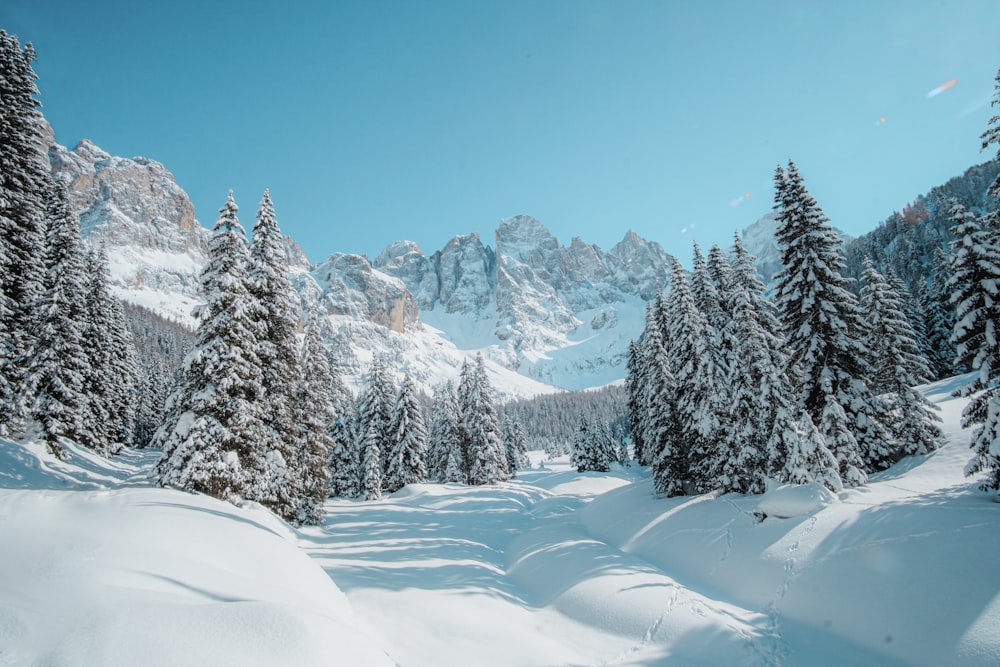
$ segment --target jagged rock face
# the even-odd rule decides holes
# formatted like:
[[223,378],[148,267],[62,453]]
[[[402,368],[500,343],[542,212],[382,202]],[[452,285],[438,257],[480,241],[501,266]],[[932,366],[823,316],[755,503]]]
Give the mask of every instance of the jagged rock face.
[[494,302],[496,258],[491,249],[483,245],[478,234],[455,236],[442,250],[434,253],[431,260],[437,276],[438,290],[434,308],[440,307],[447,313],[469,314],[480,319],[490,316],[487,310]]
[[613,280],[614,284],[625,293],[635,294],[644,300],[649,301],[654,297],[657,288],[666,289],[669,281],[671,258],[658,243],[645,240],[630,229],[621,241],[610,249],[606,255],[609,266],[614,275]]
[[431,309],[438,298],[439,290],[437,274],[431,260],[424,255],[416,243],[409,241],[396,241],[385,248],[373,264],[374,268],[386,274],[400,279],[408,288],[420,309]]
[[57,144],[48,148],[53,175],[68,185],[71,207],[79,213],[81,233],[92,245],[105,244],[112,269],[112,283],[121,288],[196,296],[199,288],[199,275],[207,257],[207,243],[210,233],[195,220],[193,204],[165,167],[160,163],[141,157],[130,159],[110,156],[85,138],[71,151]]
[[358,319],[368,320],[396,332],[403,332],[419,322],[416,301],[401,280],[375,270],[365,256],[336,253],[315,267],[313,274],[317,281],[325,287],[321,302],[324,312],[333,315],[345,315]]

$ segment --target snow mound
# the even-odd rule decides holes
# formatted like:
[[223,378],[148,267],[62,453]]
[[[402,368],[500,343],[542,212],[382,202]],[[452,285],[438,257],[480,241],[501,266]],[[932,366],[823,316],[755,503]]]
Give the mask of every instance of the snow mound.
[[346,665],[393,665],[360,627],[345,596],[316,563],[298,549],[296,532],[260,507],[240,508],[203,496],[156,488],[127,488],[128,480],[140,481],[152,455],[134,454],[107,461],[71,446],[67,462],[54,458],[41,446],[0,440],[0,488],[0,520],[0,665],[117,666],[213,666],[329,665],[334,655]]
[[803,485],[786,485],[780,486],[763,495],[757,504],[757,510],[764,518],[773,517],[784,519],[814,514],[830,504],[838,501],[837,497],[825,487],[819,484],[805,484]]

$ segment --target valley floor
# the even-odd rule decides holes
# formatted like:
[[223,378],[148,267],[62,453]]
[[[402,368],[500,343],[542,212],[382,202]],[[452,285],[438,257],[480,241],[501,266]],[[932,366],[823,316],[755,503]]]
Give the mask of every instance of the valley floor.
[[35,447],[0,443],[0,665],[370,665],[395,663],[407,667],[454,665],[1000,665],[1000,572],[988,564],[1000,550],[1000,506],[961,474],[970,451],[958,421],[963,402],[949,397],[955,380],[926,388],[941,408],[949,443],[931,456],[907,459],[861,488],[835,495],[814,487],[785,487],[762,495],[655,499],[646,469],[619,467],[607,474],[578,474],[562,460],[520,472],[516,480],[491,487],[417,484],[376,502],[330,500],[325,525],[294,531],[260,508],[237,508],[204,497],[148,487],[144,474],[152,459],[135,453],[108,463],[75,449],[70,464],[55,461]]

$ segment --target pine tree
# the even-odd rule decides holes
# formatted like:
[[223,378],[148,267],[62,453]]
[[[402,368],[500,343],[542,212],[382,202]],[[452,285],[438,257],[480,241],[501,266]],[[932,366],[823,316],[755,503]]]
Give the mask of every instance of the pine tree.
[[818,428],[828,449],[832,453],[838,464],[838,473],[844,485],[848,487],[862,486],[867,483],[868,478],[858,444],[850,428],[846,414],[832,389],[832,381],[828,376],[821,379],[824,399],[824,404]]
[[289,281],[287,261],[269,192],[265,190],[253,226],[248,268],[249,291],[255,302],[252,317],[257,333],[257,354],[260,359],[264,391],[262,409],[268,436],[266,447],[275,466],[275,474],[283,479],[274,479],[268,503],[278,514],[291,521],[298,515],[298,482],[295,478],[299,466],[297,446],[300,434],[293,418],[294,392],[297,375],[298,348],[296,332],[300,318],[298,298]]
[[[984,490],[1000,491],[1000,350],[1000,212],[995,210],[983,217],[981,232],[971,220],[963,219],[954,230],[956,240],[952,245],[952,275],[949,283],[955,289],[951,300],[956,306],[956,323],[952,340],[956,343],[956,365],[969,367],[977,375],[963,391],[963,396],[972,396],[962,415],[963,428],[974,427],[971,438],[972,457],[964,469],[967,477],[983,471],[987,473],[979,486]],[[987,130],[981,136],[983,150],[996,143],[1000,157],[1000,114],[989,119]],[[1000,202],[1000,175],[988,189],[986,193]],[[998,71],[993,106],[1000,106],[1000,71]]]
[[589,421],[585,415],[581,415],[580,417],[577,435],[572,444],[570,455],[570,464],[576,466],[578,472],[584,472],[590,470],[595,470],[595,465],[593,447],[593,435]]
[[383,437],[378,431],[378,425],[376,421],[369,421],[362,440],[360,469],[361,475],[361,492],[365,500],[376,500],[381,498],[383,485],[382,474],[382,456],[380,443]]
[[502,426],[503,439],[508,468],[512,477],[516,476],[516,471],[528,467],[530,464],[527,453],[526,434],[523,426],[520,421],[505,416]]
[[787,170],[777,168],[775,210],[778,218],[777,241],[782,253],[782,269],[776,276],[775,297],[784,331],[790,376],[797,391],[799,404],[816,423],[821,423],[829,391],[846,416],[845,424],[859,448],[867,469],[884,469],[898,457],[898,448],[884,425],[887,408],[868,386],[865,380],[870,374],[866,350],[859,339],[863,319],[856,299],[847,289],[848,282],[841,274],[844,264],[840,238],[805,187],[794,163],[790,162]]
[[51,452],[61,456],[64,452],[59,439],[65,438],[90,446],[94,444],[86,427],[88,419],[89,401],[86,391],[86,380],[90,373],[89,361],[84,348],[85,290],[84,260],[77,221],[69,209],[66,190],[62,186],[52,189],[47,228],[44,292],[37,306],[36,329],[32,338],[35,344],[22,385],[22,403],[29,406],[29,417],[40,426],[40,434]]
[[839,463],[827,447],[823,437],[818,430],[807,413],[803,412],[793,434],[786,439],[792,444],[784,463],[783,480],[793,484],[821,483],[833,492],[839,492],[844,486],[839,474]]
[[674,412],[675,433],[668,457],[661,456],[654,464],[655,482],[660,492],[669,495],[705,490],[713,484],[705,458],[710,456],[722,436],[725,416],[724,393],[719,391],[724,382],[713,346],[714,333],[695,304],[686,275],[679,261],[674,257],[671,275],[671,286],[665,307],[668,331],[665,346],[676,385]]
[[184,383],[171,399],[167,421],[154,436],[154,444],[164,450],[156,469],[160,484],[205,493],[221,499],[263,501],[271,499],[270,467],[274,465],[261,445],[266,439],[266,429],[260,412],[262,387],[261,363],[256,353],[256,323],[251,317],[256,305],[247,288],[248,255],[244,231],[237,218],[238,209],[231,191],[217,221],[209,246],[209,261],[202,274],[201,283],[206,302],[200,310],[196,346],[184,359]]
[[[644,431],[643,421],[646,414],[646,380],[642,374],[644,370],[643,355],[639,342],[632,340],[629,345],[626,366],[626,375],[625,384],[627,395],[627,413],[634,454],[639,465],[649,465],[652,461],[648,454],[643,437]],[[647,327],[649,318],[649,311],[651,307],[647,303]]]
[[507,467],[506,457],[495,406],[492,397],[493,391],[486,374],[484,362],[481,355],[477,356],[475,365],[470,373],[471,382],[463,382],[463,385],[471,385],[471,390],[462,412],[462,428],[467,446],[468,482],[472,485],[491,484],[509,479],[510,473]]
[[379,480],[384,481],[388,453],[386,445],[390,439],[389,429],[392,416],[392,409],[396,392],[386,358],[376,357],[373,361],[366,378],[365,387],[358,400],[358,412],[355,426],[357,441],[356,447],[359,454],[360,473],[363,480],[368,473],[365,460],[368,438],[374,438],[381,457],[379,461]]
[[35,311],[43,294],[46,262],[45,237],[45,222],[52,189],[50,181],[48,158],[41,131],[43,121],[38,109],[36,77],[31,65],[35,52],[30,44],[22,49],[16,37],[0,29],[0,401],[7,409],[0,411],[0,436],[19,427],[31,405],[22,400],[31,396],[31,391],[21,386],[36,342],[34,338],[39,329]]
[[923,314],[927,336],[928,349],[926,353],[932,369],[932,379],[941,379],[956,374],[954,362],[956,354],[954,345],[951,341],[951,335],[954,328],[954,310],[950,304],[950,294],[946,288],[949,272],[947,254],[939,247],[934,247],[933,259],[935,268],[931,282],[919,295],[920,301],[920,308]]
[[300,469],[296,475],[298,486],[296,523],[319,525],[323,517],[323,504],[330,493],[330,481],[331,475],[329,463],[334,441],[330,434],[336,416],[334,403],[330,391],[333,381],[315,313],[313,311],[307,324],[300,359],[298,363],[299,375],[294,394],[293,412],[294,420],[299,429],[298,448],[300,452]]
[[103,245],[98,251],[89,253],[87,265],[88,285],[86,304],[87,311],[85,337],[88,342],[87,349],[91,371],[88,377],[90,430],[94,434],[95,450],[104,455],[118,452],[122,448],[133,444],[137,410],[136,389],[139,370],[134,339],[126,321],[121,302],[110,293],[107,283],[107,259]]
[[938,408],[925,398],[914,386],[930,381],[930,370],[917,345],[915,333],[903,309],[902,296],[875,268],[870,258],[865,258],[861,304],[864,312],[865,342],[871,353],[874,371],[872,379],[876,391],[888,397],[891,418],[889,424],[904,454],[926,454],[938,447],[944,435],[936,424],[942,420],[933,412]]
[[331,478],[330,483],[330,495],[351,498],[358,496],[361,492],[361,472],[360,468],[361,452],[359,448],[361,444],[352,427],[352,423],[347,416],[337,416],[329,432],[332,440],[331,446],[330,463]]
[[384,484],[385,489],[391,493],[400,489],[409,484],[424,482],[427,477],[426,463],[427,433],[422,413],[417,402],[416,390],[411,379],[406,375],[397,395],[388,431],[389,437],[387,443],[388,453]]
[[[445,481],[449,460],[453,456],[453,451],[458,451],[456,462],[461,470],[459,434],[459,409],[454,387],[450,381],[436,388],[428,436],[428,474],[430,478]],[[460,479],[454,479],[449,481],[462,481],[464,476]]]

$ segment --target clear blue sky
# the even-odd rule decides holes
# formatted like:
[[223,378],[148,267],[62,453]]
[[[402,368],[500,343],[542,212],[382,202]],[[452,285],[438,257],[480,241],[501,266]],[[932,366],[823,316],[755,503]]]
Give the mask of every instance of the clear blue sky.
[[[231,187],[249,228],[263,189],[269,186],[282,230],[300,242],[314,262],[335,251],[376,254],[393,239],[414,239],[429,255],[454,235],[478,230],[490,246],[499,219],[522,212],[539,218],[565,245],[574,235],[608,249],[631,228],[688,262],[692,242],[729,244],[733,234],[772,208],[771,178],[778,162],[792,157],[833,224],[854,235],[868,230],[913,198],[993,155],[978,152],[1000,59],[1000,2],[993,0],[696,1],[479,0],[439,1],[120,1],[4,0],[0,5],[0,26],[35,44],[42,103],[60,143],[72,147],[84,136],[115,155],[146,156],[163,162],[194,201],[198,218],[210,227]],[[955,77],[959,83],[931,98],[928,92]]]

